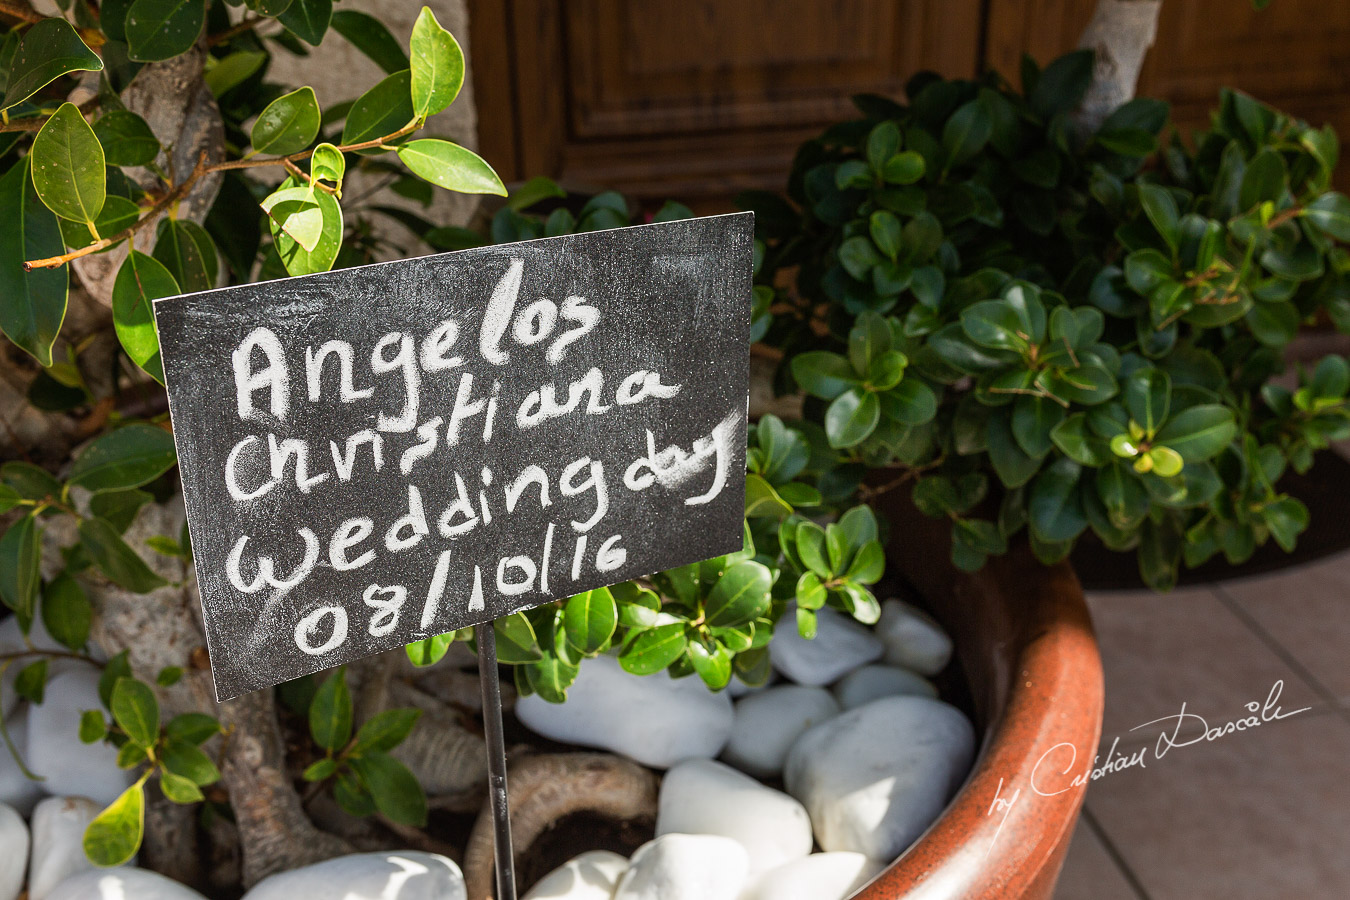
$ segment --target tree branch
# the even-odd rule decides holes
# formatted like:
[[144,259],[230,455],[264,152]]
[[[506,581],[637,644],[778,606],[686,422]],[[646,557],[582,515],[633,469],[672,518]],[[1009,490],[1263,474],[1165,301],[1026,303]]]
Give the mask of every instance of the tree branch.
[[1098,0],[1094,15],[1080,39],[1079,47],[1095,50],[1095,66],[1092,82],[1075,116],[1075,121],[1081,134],[1093,134],[1113,111],[1134,97],[1140,72],[1148,51],[1154,42],[1162,0]]
[[[41,117],[17,118],[5,123],[0,123],[0,133],[13,132],[38,132],[51,116],[43,116]],[[99,106],[101,102],[101,97],[96,96],[78,105],[77,109],[82,115],[86,114]]]
[[228,41],[238,35],[253,29],[264,22],[268,21],[268,17],[260,16],[246,17],[235,25],[219,33],[208,36],[206,40],[207,46],[215,46]]
[[27,23],[32,24],[42,21],[45,17],[36,12],[26,3],[9,0],[0,0],[0,13]]

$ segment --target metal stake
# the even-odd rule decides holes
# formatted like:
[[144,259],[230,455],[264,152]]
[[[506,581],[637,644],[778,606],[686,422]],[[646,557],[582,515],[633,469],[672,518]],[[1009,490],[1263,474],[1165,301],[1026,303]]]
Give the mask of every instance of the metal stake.
[[503,730],[499,677],[494,626],[492,621],[475,626],[484,725],[489,775],[489,795],[494,821],[494,844],[497,891],[495,900],[516,900],[507,787],[507,766]]

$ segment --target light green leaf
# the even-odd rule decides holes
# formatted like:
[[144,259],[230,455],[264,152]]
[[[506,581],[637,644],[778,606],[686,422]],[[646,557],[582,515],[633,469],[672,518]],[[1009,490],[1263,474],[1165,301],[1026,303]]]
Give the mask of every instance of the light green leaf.
[[185,53],[193,46],[201,32],[206,19],[206,0],[135,0],[127,11],[124,27],[130,60],[141,62],[152,62],[166,60]]
[[578,651],[588,655],[597,653],[603,648],[613,635],[618,623],[618,609],[616,601],[608,588],[602,587],[591,591],[576,595],[568,600],[563,610],[563,626],[567,642]]
[[455,632],[433,636],[405,645],[405,653],[411,662],[418,667],[428,667],[438,662],[445,656],[454,640]]
[[160,787],[165,797],[175,804],[188,804],[198,802],[204,799],[203,795],[199,787],[190,780],[167,770],[160,773]]
[[251,143],[258,153],[285,155],[306,149],[317,134],[321,123],[321,113],[313,88],[305,86],[272,100],[255,121],[251,130]]
[[465,70],[463,53],[454,37],[440,25],[430,9],[424,5],[414,25],[410,41],[411,77],[411,97],[415,114],[422,118],[438,113],[454,101],[463,83]]
[[48,83],[64,74],[79,71],[101,71],[104,63],[81,39],[69,23],[58,17],[42,18],[25,33],[9,66],[7,88],[0,104],[0,109],[8,109],[27,99]]
[[152,305],[154,299],[177,295],[180,291],[176,281],[165,266],[152,257],[133,249],[124,261],[114,282],[112,299],[114,327],[120,343],[133,362],[163,385],[164,375]]
[[315,199],[316,190],[306,187],[294,187],[275,191],[262,201],[261,207],[266,212],[274,227],[278,228],[308,252],[313,252],[322,235],[324,222],[323,210]]
[[[343,227],[343,219],[340,205],[335,197],[323,191],[315,191],[313,197],[323,215],[323,227],[318,241],[312,251],[308,251],[280,228],[275,219],[268,218],[278,254],[289,275],[305,275],[329,270],[335,261],[341,246]],[[296,186],[292,178],[282,184],[283,189]]]
[[104,434],[81,452],[72,465],[68,479],[68,485],[82,487],[94,493],[130,489],[146,484],[163,474],[177,462],[172,435],[162,428],[141,424],[132,424]]
[[203,79],[214,96],[218,98],[251,77],[269,57],[267,53],[259,51],[240,50],[220,59],[209,58]]
[[68,102],[62,104],[41,128],[34,140],[31,152],[34,187],[43,203],[59,216],[74,221],[93,224],[102,208],[106,194],[105,154],[102,147],[94,133],[75,105]]
[[473,194],[491,194],[505,196],[507,192],[500,179],[487,163],[471,151],[454,143],[438,139],[419,139],[400,146],[397,151],[400,159],[416,174],[430,182],[448,190]]
[[111,699],[111,710],[114,720],[132,742],[141,748],[150,748],[157,742],[159,731],[159,706],[151,687],[132,677],[121,677],[115,683]]
[[141,843],[144,829],[145,808],[142,779],[131,786],[93,820],[86,829],[83,838],[83,848],[90,860],[100,866],[117,866],[125,863],[135,854]]
[[310,159],[310,173],[313,180],[327,182],[334,187],[340,198],[342,184],[345,173],[345,157],[337,147],[330,143],[325,142],[318,145]]

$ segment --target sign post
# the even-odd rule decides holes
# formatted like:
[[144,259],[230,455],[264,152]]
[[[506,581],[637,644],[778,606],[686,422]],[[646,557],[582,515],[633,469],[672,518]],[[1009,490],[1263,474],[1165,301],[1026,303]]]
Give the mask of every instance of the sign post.
[[534,240],[165,298],[154,304],[216,693],[222,700],[447,632],[476,625],[498,849],[499,899],[514,896],[493,620],[602,586],[739,550],[742,543],[753,217],[743,213]]

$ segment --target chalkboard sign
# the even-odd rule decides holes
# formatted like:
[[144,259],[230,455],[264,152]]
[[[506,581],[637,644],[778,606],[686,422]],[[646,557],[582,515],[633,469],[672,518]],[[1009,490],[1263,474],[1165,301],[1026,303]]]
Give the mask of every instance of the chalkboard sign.
[[591,589],[740,549],[742,538],[753,218],[736,214],[529,241],[166,298],[154,304],[217,696],[222,699]]

